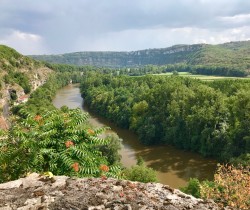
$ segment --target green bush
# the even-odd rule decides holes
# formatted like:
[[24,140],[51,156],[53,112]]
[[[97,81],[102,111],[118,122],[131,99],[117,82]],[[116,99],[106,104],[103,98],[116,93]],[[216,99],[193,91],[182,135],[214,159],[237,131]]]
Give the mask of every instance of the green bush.
[[111,164],[111,165],[116,163],[120,163],[121,156],[118,151],[121,149],[121,139],[119,139],[118,135],[113,133],[107,136],[108,141],[109,139],[109,144],[107,145],[102,145],[102,146],[98,148],[102,153],[102,155],[106,157],[109,164]]
[[107,159],[98,148],[104,145],[108,145],[111,140],[107,138],[103,139],[98,137],[106,128],[92,129],[88,128],[87,119],[87,114],[78,109],[72,110],[66,110],[54,110],[42,115],[34,115],[27,113],[25,119],[13,126],[9,133],[7,138],[0,142],[0,182],[18,178],[29,172],[44,172],[49,171],[56,175],[63,175],[83,177],[98,177],[103,176],[120,178],[121,171],[119,165],[109,164]]
[[193,195],[194,197],[199,198],[201,197],[200,190],[200,183],[198,179],[194,178],[190,178],[190,179],[187,186],[182,188],[181,187],[181,191],[183,191],[185,193]]
[[124,170],[124,175],[126,179],[133,181],[137,181],[145,183],[152,182],[157,182],[156,173],[153,169],[146,166],[142,158],[140,156],[137,161],[137,165],[131,167]]
[[15,101],[17,98],[17,96],[16,91],[12,91],[11,90],[10,95],[11,100]]

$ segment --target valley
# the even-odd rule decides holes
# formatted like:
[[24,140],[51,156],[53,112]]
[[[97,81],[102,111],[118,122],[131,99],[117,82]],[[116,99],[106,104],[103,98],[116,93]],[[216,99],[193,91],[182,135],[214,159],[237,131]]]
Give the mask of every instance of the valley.
[[[1,127],[0,164],[2,172],[0,178],[1,182],[16,179],[32,171],[82,177],[112,177],[144,182],[157,181],[175,187],[188,186],[181,189],[198,197],[207,198],[211,195],[220,197],[225,195],[213,193],[221,187],[239,192],[235,196],[239,198],[247,192],[245,184],[249,178],[249,133],[247,128],[249,124],[249,84],[248,69],[249,65],[247,56],[240,58],[246,61],[240,64],[225,63],[214,66],[196,65],[189,63],[173,63],[165,65],[148,65],[137,67],[110,68],[97,66],[80,66],[64,64],[58,64],[36,61],[20,54],[6,46],[0,46],[1,88],[1,106],[2,114],[0,123]],[[239,43],[227,43],[221,48],[237,51],[248,51],[247,44],[245,48]],[[217,162],[236,165],[236,168],[222,165],[216,168]],[[184,48],[178,48],[170,53],[182,53]],[[123,139],[122,148],[119,153],[119,138]],[[84,100],[84,109],[90,113],[82,112],[82,96]],[[70,83],[80,83],[80,94],[79,89]],[[242,178],[235,183],[235,175]],[[112,130],[107,127],[99,128],[100,125],[109,126]],[[52,101],[56,107],[63,107],[58,110],[53,106]],[[243,205],[241,200],[237,205]],[[235,199],[230,195],[228,199]],[[225,182],[219,183],[222,178]],[[187,49],[193,51],[192,47]]]

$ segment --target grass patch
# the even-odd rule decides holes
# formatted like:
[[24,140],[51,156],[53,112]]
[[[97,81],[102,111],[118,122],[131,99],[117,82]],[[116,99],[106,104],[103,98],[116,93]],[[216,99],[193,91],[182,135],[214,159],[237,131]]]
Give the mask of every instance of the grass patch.
[[[188,72],[178,72],[179,77],[180,76],[193,78],[202,80],[211,81],[222,79],[250,79],[250,77],[232,77],[220,76],[200,75],[192,74]],[[166,72],[168,73],[153,74],[151,75],[164,76],[171,76],[174,74],[171,72]]]

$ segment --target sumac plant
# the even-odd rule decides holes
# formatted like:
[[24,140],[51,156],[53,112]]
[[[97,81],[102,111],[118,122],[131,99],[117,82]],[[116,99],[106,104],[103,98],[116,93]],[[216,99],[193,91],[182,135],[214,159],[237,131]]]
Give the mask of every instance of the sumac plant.
[[0,182],[18,178],[28,172],[44,172],[49,171],[56,175],[63,175],[83,177],[98,177],[102,176],[113,177],[119,177],[122,169],[117,165],[109,165],[107,159],[98,148],[104,145],[108,146],[110,142],[109,138],[102,138],[101,135],[107,128],[100,128],[94,129],[89,126],[87,122],[88,115],[79,109],[63,109],[50,111],[43,115],[38,115],[34,116],[26,113],[26,118],[15,124],[4,138],[0,139]]

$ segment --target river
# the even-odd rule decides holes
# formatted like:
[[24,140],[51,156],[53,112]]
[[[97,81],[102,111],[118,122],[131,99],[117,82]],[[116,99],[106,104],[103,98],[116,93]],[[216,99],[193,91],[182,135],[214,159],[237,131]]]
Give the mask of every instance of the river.
[[57,92],[53,102],[54,106],[58,108],[64,105],[68,106],[70,108],[80,108],[90,113],[90,123],[96,126],[109,126],[113,132],[117,133],[122,140],[122,149],[119,151],[122,157],[121,161],[124,166],[128,167],[136,164],[136,157],[141,156],[144,160],[147,166],[152,167],[157,173],[157,177],[160,183],[166,184],[172,187],[177,188],[182,187],[186,185],[190,177],[194,177],[204,181],[205,179],[212,180],[214,172],[216,168],[217,162],[212,159],[208,159],[194,153],[176,149],[170,146],[145,146],[139,143],[137,136],[132,132],[126,129],[122,129],[109,122],[101,117],[90,112],[86,106],[83,106],[83,99],[82,99],[77,85],[69,85],[57,91]]

